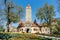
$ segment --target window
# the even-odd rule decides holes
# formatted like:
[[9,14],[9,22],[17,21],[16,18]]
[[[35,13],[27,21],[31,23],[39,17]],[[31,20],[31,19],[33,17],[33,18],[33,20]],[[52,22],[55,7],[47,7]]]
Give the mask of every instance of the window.
[[48,33],[49,35],[49,32]]
[[34,31],[37,31],[37,29],[34,29]]
[[20,29],[20,31],[23,31],[23,29]]
[[43,31],[44,31],[44,30],[43,29]]
[[48,30],[46,29],[45,29],[46,31]]

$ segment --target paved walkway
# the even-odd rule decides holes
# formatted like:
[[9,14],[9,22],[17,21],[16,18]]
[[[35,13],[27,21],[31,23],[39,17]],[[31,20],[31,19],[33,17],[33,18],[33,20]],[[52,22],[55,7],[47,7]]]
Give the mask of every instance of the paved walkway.
[[51,38],[53,40],[60,40],[60,37],[55,37],[51,36],[39,35],[37,36],[39,36],[47,38]]

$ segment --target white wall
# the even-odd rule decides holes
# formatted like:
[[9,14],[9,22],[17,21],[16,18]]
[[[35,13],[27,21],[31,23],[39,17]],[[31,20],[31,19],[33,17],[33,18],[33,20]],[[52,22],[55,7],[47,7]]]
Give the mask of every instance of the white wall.
[[[39,27],[23,27],[19,29],[23,29],[24,30],[19,32],[23,32],[26,33],[26,29],[30,28],[29,29],[29,33],[35,33],[40,32],[40,31]],[[36,31],[33,29],[38,29]]]
[[48,27],[42,27],[41,29],[41,33],[46,34],[50,34],[50,28]]

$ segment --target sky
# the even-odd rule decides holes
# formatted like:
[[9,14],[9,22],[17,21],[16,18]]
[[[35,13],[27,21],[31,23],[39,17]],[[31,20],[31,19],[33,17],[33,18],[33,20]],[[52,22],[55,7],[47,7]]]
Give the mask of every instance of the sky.
[[[16,5],[23,6],[24,10],[24,16],[26,13],[26,7],[29,3],[32,8],[32,21],[34,21],[36,19],[39,24],[40,22],[41,21],[36,18],[36,13],[38,9],[39,8],[43,7],[45,3],[48,3],[50,5],[54,5],[54,9],[56,12],[57,8],[57,4],[56,0],[13,0],[13,1]],[[55,18],[56,18],[60,17],[60,15],[57,11],[56,14]],[[25,21],[26,20],[25,17],[21,20]],[[18,24],[12,24],[16,26]],[[0,0],[0,5],[1,3],[1,1],[3,0]],[[3,3],[2,2],[2,4],[3,4]],[[3,10],[3,7],[2,8]]]
[[[26,7],[29,3],[32,8],[32,20],[33,22],[35,18],[36,19],[38,23],[40,20],[37,19],[36,16],[37,9],[43,7],[45,3],[48,3],[50,5],[54,5],[55,11],[57,10],[57,4],[56,0],[14,0],[14,4],[15,3],[18,5],[20,5],[24,7],[24,12],[26,15]],[[56,17],[60,17],[59,14],[60,16],[60,14],[57,13],[55,17],[58,18]],[[25,20],[25,18],[22,19]]]

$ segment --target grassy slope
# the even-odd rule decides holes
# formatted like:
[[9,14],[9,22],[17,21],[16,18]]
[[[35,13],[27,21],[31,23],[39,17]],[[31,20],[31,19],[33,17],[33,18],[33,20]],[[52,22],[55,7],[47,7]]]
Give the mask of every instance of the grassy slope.
[[4,39],[2,38],[6,39],[13,40],[45,40],[47,38],[43,38],[36,35],[36,34],[24,33],[12,32],[1,32],[0,34],[0,38]]

